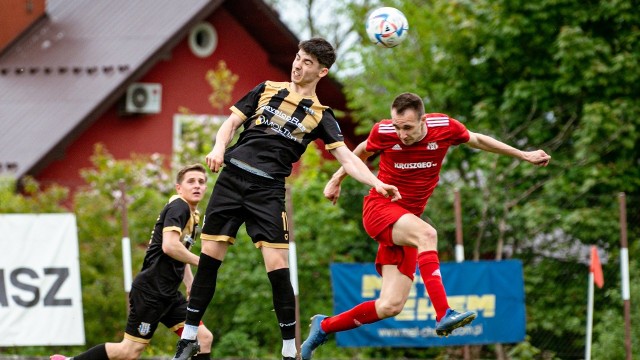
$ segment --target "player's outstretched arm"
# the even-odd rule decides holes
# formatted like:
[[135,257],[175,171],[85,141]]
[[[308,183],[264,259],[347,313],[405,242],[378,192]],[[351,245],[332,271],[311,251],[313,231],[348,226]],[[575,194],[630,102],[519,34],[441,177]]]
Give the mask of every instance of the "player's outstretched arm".
[[522,151],[484,134],[476,133],[469,131],[470,137],[467,145],[477,149],[490,152],[509,156],[523,160],[538,166],[547,166],[551,158],[552,157],[542,150],[526,151]]
[[330,151],[342,165],[342,167],[346,173],[358,181],[371,186],[375,188],[378,193],[387,197],[391,197],[392,202],[401,199],[401,195],[395,186],[383,183],[371,172],[365,163],[345,146],[341,146]]
[[225,149],[233,138],[236,131],[244,121],[241,117],[234,113],[232,113],[222,124],[216,134],[216,138],[214,146],[211,152],[205,158],[206,163],[210,170],[217,173],[223,165]]
[[[340,195],[341,189],[341,183],[348,174],[342,165],[332,176],[326,185],[323,193],[325,197],[331,201],[335,205]],[[367,140],[365,140],[356,147],[353,151],[354,154],[364,161],[374,153],[366,151]]]

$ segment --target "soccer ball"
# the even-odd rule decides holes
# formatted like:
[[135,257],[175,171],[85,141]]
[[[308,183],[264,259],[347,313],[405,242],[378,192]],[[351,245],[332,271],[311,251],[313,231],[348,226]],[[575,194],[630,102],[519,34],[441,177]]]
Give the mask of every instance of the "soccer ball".
[[368,17],[366,23],[366,31],[369,38],[376,45],[389,48],[397,46],[406,39],[409,27],[407,19],[402,12],[395,8],[391,7],[381,7],[371,12]]

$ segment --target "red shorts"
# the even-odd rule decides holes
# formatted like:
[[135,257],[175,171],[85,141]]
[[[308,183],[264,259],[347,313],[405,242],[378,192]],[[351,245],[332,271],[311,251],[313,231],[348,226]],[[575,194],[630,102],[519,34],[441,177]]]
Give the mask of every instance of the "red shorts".
[[369,196],[365,196],[363,208],[363,225],[368,234],[379,243],[379,246],[375,262],[376,269],[381,276],[382,274],[382,265],[397,265],[399,271],[408,277],[413,280],[416,269],[417,259],[417,249],[412,247],[394,245],[392,235],[393,224],[402,216],[406,214],[411,214],[413,213],[387,198],[367,195]]

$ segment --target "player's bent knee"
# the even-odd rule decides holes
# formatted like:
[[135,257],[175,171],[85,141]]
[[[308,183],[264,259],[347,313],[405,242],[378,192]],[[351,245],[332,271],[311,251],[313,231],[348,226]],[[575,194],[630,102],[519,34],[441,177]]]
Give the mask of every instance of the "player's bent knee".
[[386,308],[383,308],[380,315],[381,315],[381,318],[386,318],[393,317],[399,314],[401,314],[400,313],[402,309],[401,307],[390,307]]
[[420,233],[419,239],[420,245],[434,246],[437,245],[437,232],[434,227],[429,226],[425,226]]
[[214,338],[212,332],[202,325],[199,329],[197,336],[198,340],[202,347],[210,346],[212,343]]
[[379,305],[378,309],[377,309],[380,317],[383,318],[393,317],[397,315],[401,312],[403,308],[403,304],[398,303],[394,302],[381,302]]

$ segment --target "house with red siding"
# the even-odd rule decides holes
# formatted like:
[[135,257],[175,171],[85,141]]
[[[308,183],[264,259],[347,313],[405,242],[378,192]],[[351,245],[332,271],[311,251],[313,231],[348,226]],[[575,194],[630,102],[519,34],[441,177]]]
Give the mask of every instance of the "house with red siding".
[[[133,154],[160,154],[169,160],[176,148],[176,123],[184,113],[213,117],[226,117],[229,113],[228,107],[263,80],[288,81],[299,39],[284,25],[277,12],[261,0],[114,0],[106,1],[78,0],[5,0],[7,10],[0,13],[0,104],[0,176],[24,177],[33,176],[43,185],[56,183],[73,189],[84,184],[79,170],[89,167],[95,144],[102,143],[116,159],[127,159]],[[346,101],[338,82],[331,78],[320,81],[317,92],[323,104],[347,114]],[[357,145],[349,115],[339,120],[349,148]],[[221,83],[207,78],[207,74],[222,67],[236,82]],[[213,106],[210,97],[228,98],[224,106]]]

